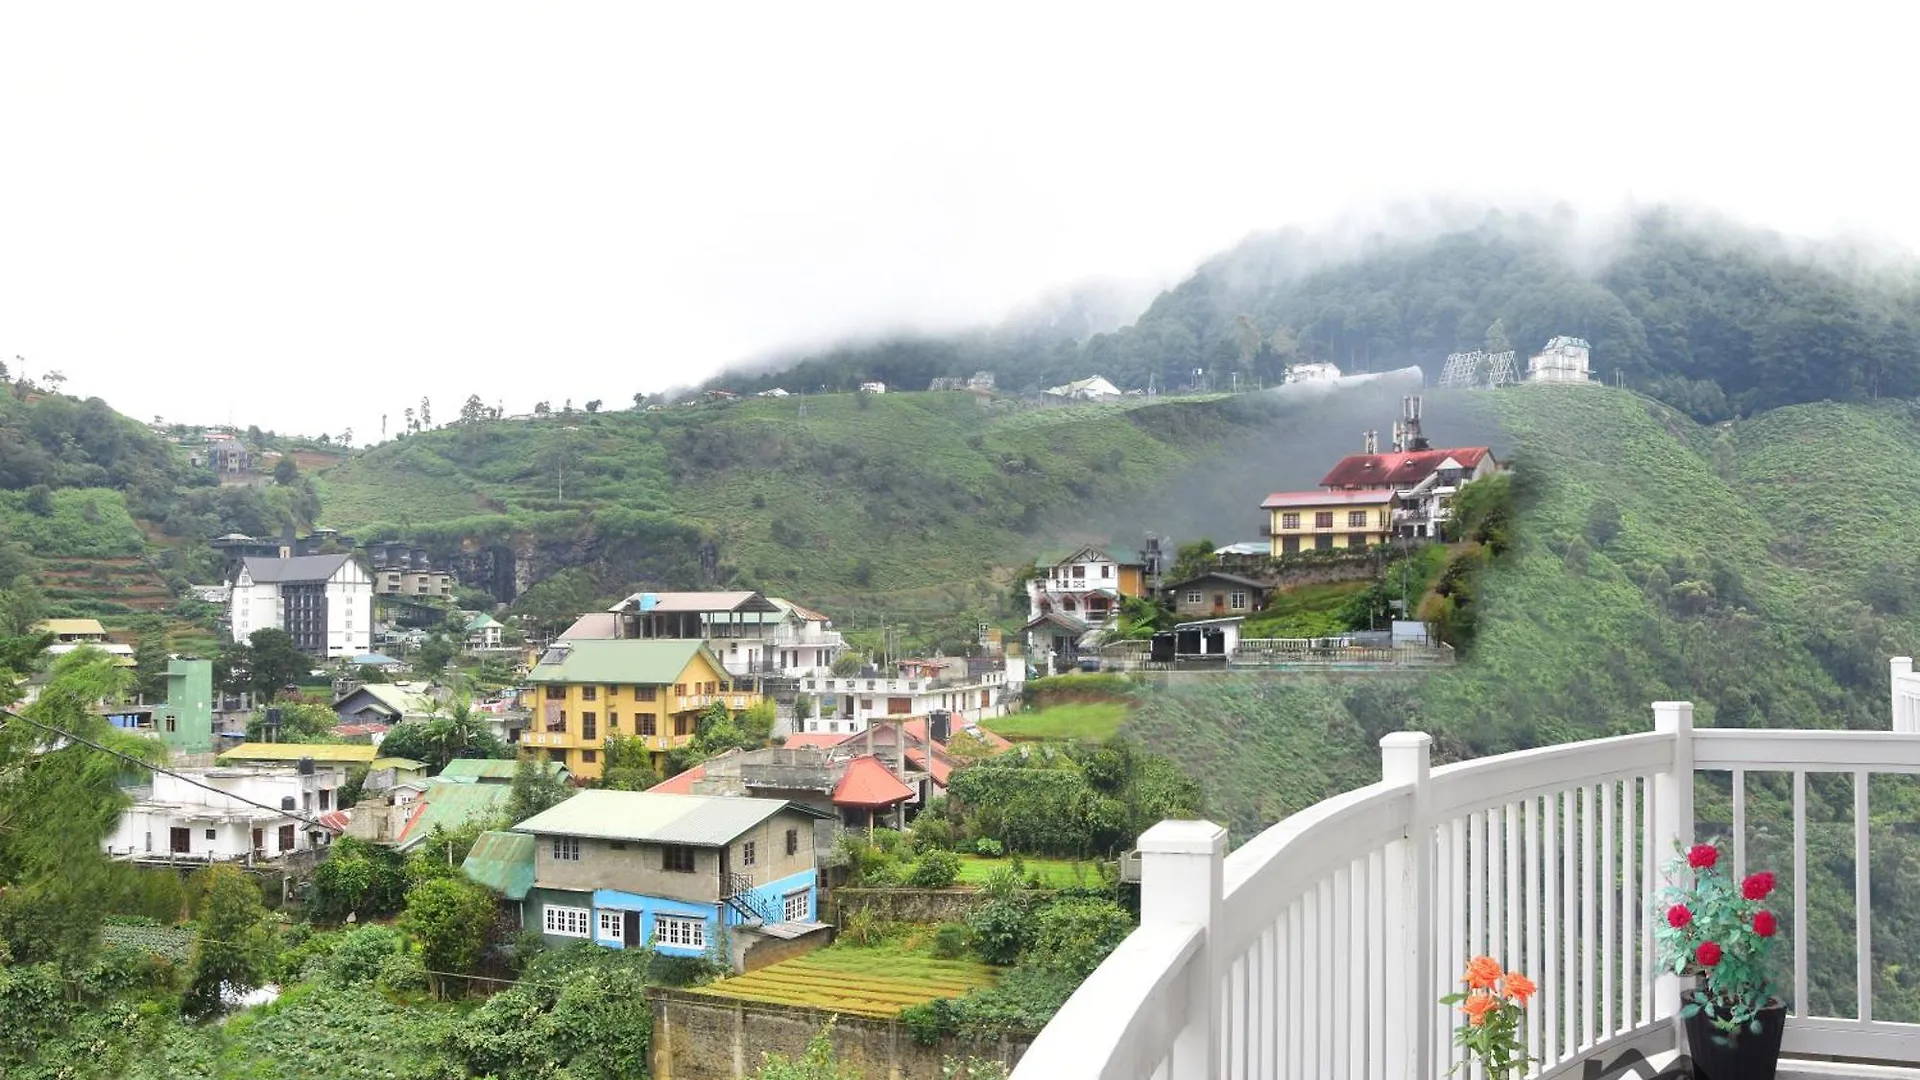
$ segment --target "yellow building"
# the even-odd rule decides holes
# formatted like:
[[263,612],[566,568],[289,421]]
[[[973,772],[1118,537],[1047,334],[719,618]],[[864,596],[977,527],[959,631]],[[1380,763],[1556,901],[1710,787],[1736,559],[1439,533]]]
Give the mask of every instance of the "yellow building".
[[1394,490],[1360,490],[1277,493],[1269,496],[1261,505],[1270,515],[1268,530],[1271,538],[1271,556],[1278,557],[1303,551],[1360,548],[1387,542],[1394,532],[1393,515],[1399,496]]
[[669,750],[686,744],[693,736],[697,714],[716,701],[737,712],[759,702],[759,694],[736,689],[719,659],[699,639],[644,639],[640,640],[575,640],[550,646],[530,673],[532,721],[520,740],[522,754],[538,754],[565,765],[575,778],[592,779],[602,776],[604,744],[611,737],[641,737],[658,766]]

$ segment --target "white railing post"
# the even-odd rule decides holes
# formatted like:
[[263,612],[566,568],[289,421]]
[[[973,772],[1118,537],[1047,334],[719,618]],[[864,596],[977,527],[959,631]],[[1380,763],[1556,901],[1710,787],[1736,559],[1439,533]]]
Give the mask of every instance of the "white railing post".
[[1137,846],[1142,858],[1141,925],[1172,924],[1197,925],[1205,930],[1198,955],[1191,960],[1187,988],[1187,1022],[1176,1037],[1170,1057],[1170,1080],[1214,1080],[1219,1059],[1215,1036],[1220,1028],[1220,955],[1213,933],[1220,926],[1227,833],[1223,827],[1207,821],[1162,821],[1142,833]]
[[1433,1075],[1432,1055],[1436,1000],[1431,881],[1431,823],[1428,812],[1432,736],[1421,732],[1404,731],[1388,734],[1381,740],[1383,781],[1391,785],[1410,785],[1413,795],[1405,839],[1388,847],[1383,976],[1390,974],[1385,1016],[1379,1018],[1387,1034],[1384,1076],[1392,1080],[1422,1080]]
[[[1668,845],[1676,842],[1683,847],[1692,844],[1694,832],[1693,784],[1694,780],[1693,712],[1692,702],[1656,702],[1653,706],[1656,731],[1672,737],[1672,764],[1653,776],[1653,823],[1648,840],[1656,853],[1655,867],[1663,865],[1669,856]],[[1683,1039],[1679,1014],[1682,985],[1680,977],[1668,971],[1658,974],[1655,984],[1655,1018],[1672,1020],[1676,1040]],[[1649,890],[1659,889],[1659,882],[1648,882]]]
[[1911,656],[1900,656],[1891,658],[1890,701],[1891,730],[1897,732],[1914,732],[1920,729],[1920,715],[1916,715],[1916,703],[1912,695],[1912,690],[1907,684],[1913,673],[1914,662]]

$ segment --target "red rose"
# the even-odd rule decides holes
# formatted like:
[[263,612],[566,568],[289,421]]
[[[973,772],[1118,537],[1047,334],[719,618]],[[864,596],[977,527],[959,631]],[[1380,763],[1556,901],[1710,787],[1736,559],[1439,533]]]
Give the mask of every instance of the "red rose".
[[1771,911],[1762,910],[1755,913],[1752,920],[1752,927],[1755,934],[1763,938],[1770,938],[1774,936],[1777,930],[1777,919]]
[[1742,893],[1745,899],[1752,901],[1764,900],[1771,892],[1775,884],[1775,876],[1769,872],[1757,872],[1748,876],[1742,883]]
[[1692,921],[1692,912],[1683,904],[1675,904],[1668,910],[1667,917],[1670,927],[1677,928],[1684,927]]
[[1718,850],[1713,844],[1698,844],[1690,848],[1687,854],[1687,858],[1690,868],[1701,869],[1711,868],[1716,865],[1718,857]]
[[1711,967],[1717,964],[1722,958],[1722,949],[1716,942],[1708,941],[1700,944],[1696,952],[1696,960],[1704,967]]

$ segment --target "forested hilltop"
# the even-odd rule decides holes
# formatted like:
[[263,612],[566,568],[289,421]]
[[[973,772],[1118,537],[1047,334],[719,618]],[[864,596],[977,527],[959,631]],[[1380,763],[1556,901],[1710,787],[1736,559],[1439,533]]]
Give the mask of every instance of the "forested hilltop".
[[1434,381],[1448,352],[1486,347],[1493,323],[1521,360],[1556,334],[1587,338],[1597,370],[1707,423],[1790,404],[1912,396],[1920,390],[1920,288],[1912,264],[1893,266],[1836,245],[1796,245],[1769,233],[1655,209],[1633,217],[1598,245],[1571,215],[1544,218],[1491,213],[1476,224],[1407,240],[1381,234],[1354,244],[1297,230],[1253,237],[1202,264],[1192,276],[1158,297],[1129,327],[1075,337],[1071,323],[1039,328],[1030,323],[953,335],[911,336],[830,350],[764,372],[725,374],[705,384],[747,393],[769,388],[850,390],[869,378],[907,389],[925,389],[932,378],[995,371],[1002,390],[1032,390],[1100,373],[1122,387],[1187,385],[1200,367],[1213,387],[1228,386],[1233,372],[1272,383],[1295,361],[1328,360],[1351,372],[1419,365]]

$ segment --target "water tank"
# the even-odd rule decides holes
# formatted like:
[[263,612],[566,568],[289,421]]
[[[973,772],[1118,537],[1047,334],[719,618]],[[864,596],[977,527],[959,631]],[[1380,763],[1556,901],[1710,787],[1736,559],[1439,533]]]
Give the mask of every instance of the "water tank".
[[951,734],[951,712],[944,710],[935,710],[928,713],[928,733],[931,740],[943,744],[949,741]]
[[297,766],[297,771],[299,775],[308,776],[315,774],[315,760],[311,757],[303,757],[299,759]]

